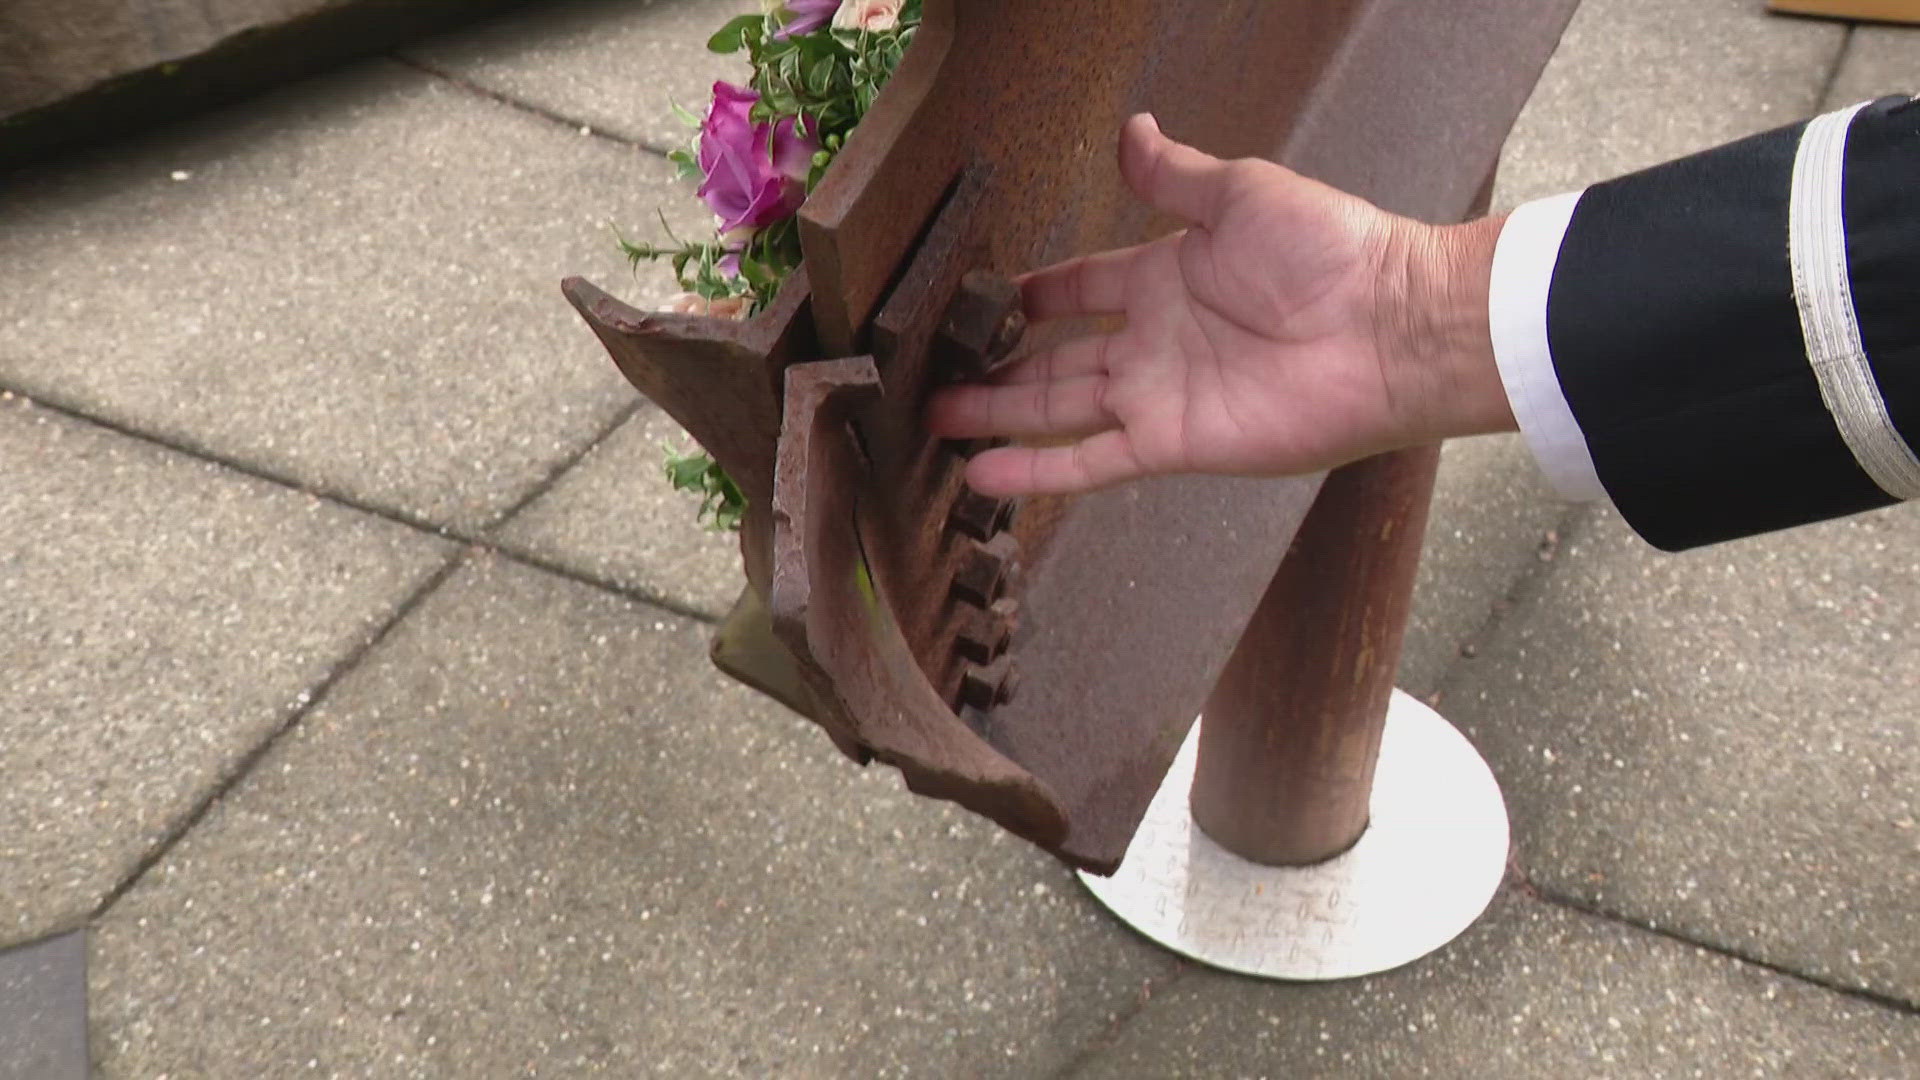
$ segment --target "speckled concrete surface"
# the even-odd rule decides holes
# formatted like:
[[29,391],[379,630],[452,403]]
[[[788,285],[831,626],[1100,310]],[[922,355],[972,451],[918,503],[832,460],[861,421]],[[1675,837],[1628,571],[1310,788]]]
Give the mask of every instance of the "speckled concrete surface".
[[97,1060],[109,1076],[500,1076],[991,1076],[1052,1072],[1175,965],[1103,917],[1054,861],[968,815],[908,795],[885,771],[860,772],[807,723],[724,682],[706,663],[704,627],[525,568],[486,560],[461,572],[404,624],[98,927],[96,953]]
[[[611,247],[608,222],[645,236],[656,205],[691,232],[702,216],[659,159],[626,144],[679,139],[659,107],[731,67],[698,51],[729,0],[553,3],[13,182],[0,205],[0,387],[31,388],[125,432],[0,408],[0,851],[2,942],[93,919],[93,1047],[105,1075],[1362,1076],[1910,1076],[1920,1071],[1916,889],[1913,510],[1672,558],[1638,545],[1606,511],[1558,504],[1512,437],[1457,444],[1446,455],[1401,681],[1471,730],[1510,789],[1521,869],[1534,877],[1455,947],[1395,975],[1327,987],[1267,986],[1178,964],[1114,924],[1052,862],[982,823],[843,762],[814,730],[707,669],[704,626],[633,598],[717,614],[738,579],[729,539],[704,535],[659,478],[656,442],[672,425],[636,401],[554,286],[580,272],[646,305],[665,296],[661,275],[632,276]],[[1507,154],[1500,203],[1561,190],[1809,113],[1920,67],[1915,33],[1765,17],[1757,0],[1589,0]],[[439,527],[482,542],[371,651],[363,643],[453,550]],[[165,836],[241,760],[247,773],[169,846]],[[266,744],[324,686],[319,705]]]
[[676,607],[718,618],[728,613],[744,584],[737,536],[715,532],[696,521],[698,497],[673,490],[664,473],[665,447],[683,453],[695,445],[671,418],[650,406],[621,426],[539,499],[530,504],[495,537],[502,546],[644,595],[663,598]]
[[1826,98],[1825,108],[1840,108],[1855,102],[1895,94],[1920,95],[1920,26],[1873,25],[1854,27],[1845,56]]
[[696,114],[703,111],[712,82],[722,79],[741,81],[745,67],[740,57],[715,55],[704,48],[708,37],[733,16],[753,8],[742,0],[546,0],[406,50],[405,58],[493,92],[664,151],[686,146],[693,132],[673,111],[674,103]]
[[1564,41],[1520,119],[1504,154],[1495,204],[1499,208],[1566,191],[1813,115],[1847,38],[1843,23],[1769,17],[1758,0],[1583,0]]
[[1432,696],[1465,650],[1471,652],[1484,628],[1503,611],[1515,585],[1539,573],[1557,543],[1560,525],[1581,509],[1560,500],[1549,488],[1518,435],[1456,440],[1445,446],[1396,685],[1422,699]]
[[377,61],[10,183],[0,224],[0,383],[423,521],[471,530],[495,520],[618,417],[634,396],[557,291],[564,275],[582,272],[635,299],[662,299],[661,276],[636,282],[615,247],[612,226],[658,238],[657,206],[687,229],[703,220],[663,160],[492,101],[390,61]]
[[1920,506],[1909,506],[1671,557],[1644,545],[1610,512],[1567,542],[1536,597],[1511,613],[1477,660],[1464,665],[1447,688],[1447,712],[1483,748],[1508,793],[1522,869],[1544,888],[1785,966],[1911,1002],[1920,1002],[1920,647]]
[[1448,949],[1415,967],[1366,980],[1313,986],[1269,984],[1197,969],[1154,998],[1153,1006],[1069,1074],[1078,1080],[1143,1077],[1336,1078],[1446,1078],[1450,1080],[1530,1080],[1543,1077],[1620,1078],[1843,1077],[1900,1080],[1920,1073],[1920,1025],[1905,1013],[1827,992],[1772,972],[1510,892],[1498,899],[1484,920]]
[[284,723],[329,671],[384,622],[452,554],[445,542],[272,484],[256,481],[31,406],[18,397],[0,402],[0,599],[0,940],[1,947],[78,925],[259,742]]

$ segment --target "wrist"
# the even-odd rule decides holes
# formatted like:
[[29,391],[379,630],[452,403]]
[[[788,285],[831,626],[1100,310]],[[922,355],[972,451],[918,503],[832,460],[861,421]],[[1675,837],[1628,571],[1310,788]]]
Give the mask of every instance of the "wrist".
[[1489,317],[1492,260],[1505,219],[1504,215],[1451,226],[1434,226],[1405,219],[1394,221],[1382,260],[1377,308],[1377,345],[1389,399],[1408,444],[1517,429],[1494,356]]

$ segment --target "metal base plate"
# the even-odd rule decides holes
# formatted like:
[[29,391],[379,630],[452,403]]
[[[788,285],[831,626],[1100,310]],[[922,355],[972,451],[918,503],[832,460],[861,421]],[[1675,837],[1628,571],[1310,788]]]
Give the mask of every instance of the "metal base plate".
[[1248,862],[1216,845],[1193,821],[1188,802],[1199,740],[1196,724],[1155,798],[1119,872],[1111,879],[1081,874],[1087,888],[1119,917],[1147,937],[1191,959],[1237,973],[1276,979],[1315,981],[1363,976],[1402,966],[1443,946],[1465,931],[1484,911],[1504,879],[1508,848],[1508,822],[1503,799],[1490,769],[1465,737],[1425,704],[1396,690],[1389,707],[1366,832],[1353,849],[1311,868],[1272,867]]

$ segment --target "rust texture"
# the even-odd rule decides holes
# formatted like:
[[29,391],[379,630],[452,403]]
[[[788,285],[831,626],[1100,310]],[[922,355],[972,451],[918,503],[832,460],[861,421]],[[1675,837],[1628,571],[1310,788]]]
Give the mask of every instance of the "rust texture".
[[968,447],[927,439],[918,420],[928,391],[941,380],[975,375],[1060,328],[1027,329],[1013,302],[1015,274],[1073,254],[1136,242],[1170,229],[1126,194],[1114,162],[1113,139],[1125,115],[1151,109],[1168,133],[1218,155],[1272,157],[1395,209],[1442,221],[1465,215],[1575,0],[1483,0],[1464,6],[1401,0],[927,0],[925,25],[895,78],[801,212],[806,275],[788,281],[775,305],[743,326],[638,314],[577,280],[566,290],[626,373],[733,472],[754,501],[741,540],[751,591],[722,632],[715,656],[728,670],[807,712],[853,757],[897,764],[916,790],[961,801],[1084,868],[1112,870],[1313,501],[1321,480],[1157,480],[1075,500],[1039,499],[1008,506],[969,495],[959,477]]
[[844,750],[898,767],[913,791],[952,800],[998,819],[1004,826],[1045,846],[1057,845],[1066,832],[1065,812],[1045,785],[980,739],[933,688],[894,615],[895,601],[884,580],[870,573],[861,547],[884,537],[869,527],[874,519],[861,495],[872,475],[853,432],[854,411],[879,400],[881,380],[870,358],[801,363],[788,370],[785,426],[774,499],[775,569],[770,604],[774,631],[794,654],[810,661],[801,667],[816,700],[825,707],[817,718]]
[[1219,844],[1249,860],[1272,865],[1305,865],[1325,860],[1353,845],[1365,830],[1374,769],[1410,605],[1438,458],[1438,447],[1424,447],[1357,462],[1332,472],[1207,702],[1190,805],[1197,823]]
[[[1190,804],[1195,820],[1214,841],[1250,861],[1271,865],[1309,865],[1336,856],[1358,841],[1367,826],[1373,777],[1400,655],[1439,462],[1438,447],[1419,447],[1359,462],[1332,472],[1207,701]],[[1491,204],[1496,173],[1488,171],[1470,211],[1483,214]]]

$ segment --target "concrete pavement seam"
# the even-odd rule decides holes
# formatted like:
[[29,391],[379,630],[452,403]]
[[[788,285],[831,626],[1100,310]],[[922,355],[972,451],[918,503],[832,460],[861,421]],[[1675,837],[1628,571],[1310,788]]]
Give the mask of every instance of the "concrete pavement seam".
[[211,789],[144,854],[132,871],[120,880],[89,913],[89,923],[97,922],[155,866],[159,863],[289,734],[330,696],[331,691],[459,569],[473,553],[469,547],[455,551],[392,611],[391,615],[373,632],[326,672],[273,731],[245,753],[239,761],[215,782]]
[[640,150],[665,159],[670,151],[643,141],[601,129],[582,119],[571,117],[546,107],[519,99],[405,54],[391,53],[386,57],[396,63],[445,82],[463,91],[568,128],[576,133],[583,133],[627,148]]
[[1080,1075],[1106,1050],[1112,1046],[1121,1032],[1151,1007],[1156,992],[1163,994],[1178,985],[1196,965],[1176,955],[1175,965],[1169,972],[1157,978],[1150,978],[1143,983],[1141,992],[1133,1003],[1118,1014],[1101,1031],[1090,1038],[1067,1063],[1052,1075],[1053,1080],[1069,1080]]
[[253,479],[285,488],[405,527],[441,538],[472,542],[472,538],[453,528],[401,511],[367,502],[345,493],[300,481],[258,465],[221,456],[217,453],[167,435],[135,428],[123,422],[96,415],[76,405],[47,397],[0,381],[0,392],[71,420],[89,425],[235,472]]
[[1484,648],[1514,611],[1536,595],[1545,579],[1557,567],[1559,552],[1565,549],[1574,534],[1588,525],[1594,512],[1591,504],[1575,503],[1564,511],[1541,541],[1539,557],[1512,578],[1480,625],[1459,642],[1455,656],[1435,683],[1436,689],[1427,700],[1428,706],[1444,711],[1443,700],[1465,673],[1467,666],[1483,654]]
[[71,405],[46,399],[0,382],[0,392],[40,409],[251,478],[440,539],[456,541],[479,550],[650,607],[709,626],[718,625],[720,619],[669,598],[562,565],[483,536],[359,500],[347,494],[308,484],[246,462],[234,460],[174,439],[91,414]]
[[[1520,853],[1516,848],[1509,858],[1509,878],[1518,888],[1535,899],[1665,938],[1773,972],[1787,978],[1910,1015],[1920,1015],[1920,1003],[1862,987],[1851,986],[1743,953],[1726,946],[1691,938],[1628,914],[1585,904],[1575,898],[1546,889],[1535,883],[1520,862]],[[1462,647],[1474,646],[1476,656],[1517,608],[1535,596],[1559,561],[1555,559],[1540,562],[1516,577],[1500,604],[1475,634],[1469,636]],[[1575,504],[1558,520],[1554,532],[1558,546],[1563,548],[1591,523],[1594,510],[1590,504]],[[1444,672],[1434,702],[1441,702],[1463,674],[1469,658],[1463,655]]]
[[1596,919],[1621,925],[1769,972],[1775,975],[1908,1016],[1920,1017],[1920,1001],[1910,1000],[1861,986],[1844,983],[1741,952],[1734,948],[1690,937],[1640,917],[1590,904],[1577,898],[1538,886],[1524,879],[1522,885],[1525,891],[1540,901]]
[[1842,73],[1856,36],[1858,24],[1850,22],[1845,25],[1841,42],[1822,80],[1816,100],[1816,109],[1828,109],[1838,107],[1838,103],[1833,103],[1830,99]]
[[711,627],[718,626],[722,620],[716,616],[667,597],[617,583],[590,573],[558,564],[536,554],[488,542],[475,542],[476,550],[591,588],[658,610],[663,613]]
[[584,459],[603,444],[629,420],[639,413],[646,404],[645,398],[636,397],[632,402],[622,408],[598,431],[549,469],[546,475],[537,481],[517,500],[479,530],[480,535],[491,536],[507,526],[525,509],[550,491]]

